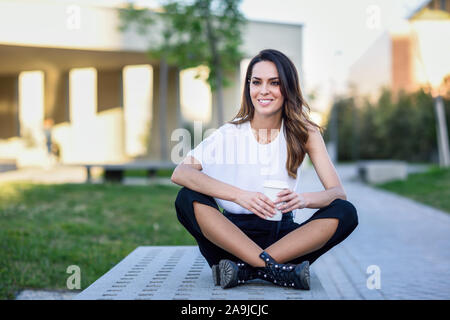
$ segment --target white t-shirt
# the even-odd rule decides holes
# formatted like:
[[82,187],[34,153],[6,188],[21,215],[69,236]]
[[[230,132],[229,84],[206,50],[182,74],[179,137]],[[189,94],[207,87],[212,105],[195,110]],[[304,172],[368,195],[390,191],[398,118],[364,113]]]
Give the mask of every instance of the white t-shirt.
[[[296,190],[301,167],[297,168],[297,180],[288,175],[286,167],[287,149],[284,133],[284,121],[282,120],[281,130],[270,144],[262,144],[258,143],[252,131],[249,121],[237,125],[226,123],[205,139],[192,150],[188,152],[187,156],[192,156],[202,164],[202,172],[213,178],[245,190],[256,192],[263,192],[263,183],[267,180],[280,180],[286,182],[291,190]],[[233,202],[217,198],[214,198],[218,204],[228,212],[240,214],[253,214],[252,212]],[[268,137],[271,131],[266,130]]]

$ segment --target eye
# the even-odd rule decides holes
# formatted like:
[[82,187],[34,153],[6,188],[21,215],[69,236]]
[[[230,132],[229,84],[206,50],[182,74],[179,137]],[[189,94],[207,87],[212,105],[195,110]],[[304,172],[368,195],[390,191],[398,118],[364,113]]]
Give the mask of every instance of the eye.
[[256,80],[252,80],[252,82],[250,82],[254,85],[256,85],[260,84],[260,81]]
[[280,85],[280,82],[278,81],[274,81],[273,80],[272,85],[276,86]]

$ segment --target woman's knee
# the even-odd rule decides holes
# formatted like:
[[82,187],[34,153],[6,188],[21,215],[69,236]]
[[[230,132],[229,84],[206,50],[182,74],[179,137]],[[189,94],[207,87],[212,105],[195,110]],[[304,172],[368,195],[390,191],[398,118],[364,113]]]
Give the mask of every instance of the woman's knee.
[[189,189],[185,187],[182,187],[179,191],[176,198],[175,203],[176,206],[180,207],[185,204],[188,200],[189,194],[192,190]]
[[353,231],[357,226],[359,222],[358,223],[358,218],[357,211],[353,204],[350,202],[346,200],[341,199],[337,199],[333,205],[337,207],[335,208],[339,211],[340,215],[340,219],[342,223],[348,230],[349,233]]
[[197,240],[201,234],[200,229],[196,221],[195,215],[193,211],[192,203],[193,199],[193,195],[192,193],[196,191],[194,191],[188,188],[184,187],[179,190],[175,202],[176,215],[179,221]]
[[180,216],[188,216],[189,218],[194,217],[195,219],[194,204],[196,202],[209,205],[216,208],[218,211],[218,207],[214,205],[214,199],[210,197],[185,187],[182,187],[178,193],[175,201],[175,205],[178,217],[180,220]]
[[189,205],[190,200],[192,197],[192,190],[185,187],[184,187],[179,190],[175,202],[175,206],[177,214],[177,216],[180,221],[183,220],[182,217],[189,213],[192,210],[189,210]]

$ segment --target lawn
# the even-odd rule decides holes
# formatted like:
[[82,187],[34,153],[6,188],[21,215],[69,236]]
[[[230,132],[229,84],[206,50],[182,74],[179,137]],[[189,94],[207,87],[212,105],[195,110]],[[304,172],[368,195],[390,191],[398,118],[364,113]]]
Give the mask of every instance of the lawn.
[[81,289],[84,289],[114,266],[139,245],[195,245],[194,238],[181,226],[176,217],[174,203],[179,187],[173,186],[126,186],[118,184],[80,184],[46,185],[26,183],[2,183],[0,187],[0,299],[13,299],[18,290],[26,288],[66,289],[66,282],[70,274],[66,273],[67,266],[76,265],[81,268]]
[[377,187],[411,198],[417,201],[440,209],[449,213],[450,213],[450,169],[443,169],[433,165],[427,172],[421,173],[410,174],[406,180],[402,181],[395,181],[377,185]]

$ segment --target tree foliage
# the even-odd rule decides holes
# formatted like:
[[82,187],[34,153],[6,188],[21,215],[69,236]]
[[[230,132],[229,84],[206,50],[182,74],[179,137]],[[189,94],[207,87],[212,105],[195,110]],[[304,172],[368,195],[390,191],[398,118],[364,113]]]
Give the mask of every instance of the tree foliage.
[[[338,160],[347,161],[363,159],[394,159],[415,162],[437,162],[436,122],[432,96],[423,90],[412,93],[401,92],[394,98],[392,92],[388,89],[384,89],[376,102],[372,103],[367,100],[357,103],[353,97],[339,98],[333,107],[337,108],[338,120]],[[450,100],[444,99],[445,109],[448,125],[450,118]],[[325,139],[329,139],[329,132],[325,131]]]
[[[150,57],[158,59],[164,58],[169,65],[173,65],[183,69],[204,65],[208,67],[210,71],[208,81],[213,91],[220,85],[230,84],[224,75],[217,83],[217,74],[225,74],[229,71],[235,71],[244,54],[241,50],[242,39],[241,34],[245,21],[243,14],[239,10],[240,0],[196,0],[188,1],[160,0],[161,8],[157,11],[137,8],[134,4],[130,3],[126,8],[120,10],[120,18],[122,23],[120,29],[124,31],[130,28],[135,28],[138,33],[147,37]],[[162,34],[154,34],[156,29]]]

